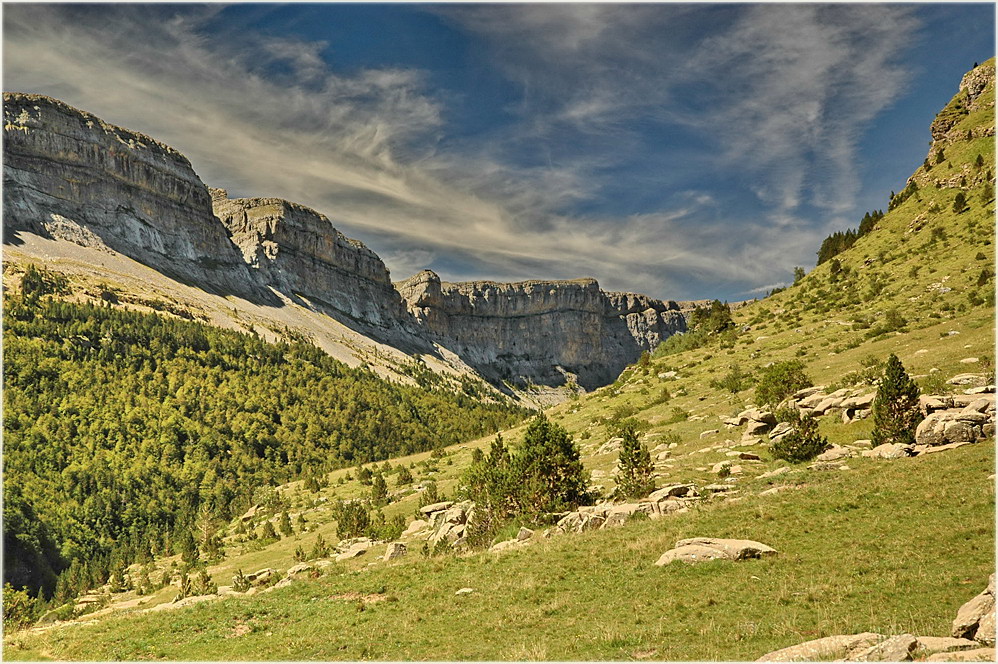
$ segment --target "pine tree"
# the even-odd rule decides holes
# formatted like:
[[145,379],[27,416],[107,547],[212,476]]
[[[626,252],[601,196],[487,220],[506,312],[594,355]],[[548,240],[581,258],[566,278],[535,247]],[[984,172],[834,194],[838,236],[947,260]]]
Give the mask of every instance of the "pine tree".
[[653,467],[648,449],[638,439],[634,424],[626,421],[619,426],[616,434],[623,439],[618,461],[617,486],[615,492],[615,497],[622,498],[636,498],[645,496],[654,490]]
[[287,511],[282,511],[282,512],[279,518],[278,527],[279,532],[285,537],[293,535],[294,533],[291,521]]
[[383,475],[381,473],[377,473],[372,477],[371,496],[371,500],[374,505],[381,506],[388,504],[388,487]]
[[900,360],[892,353],[888,357],[872,408],[874,427],[872,438],[874,447],[885,443],[915,444],[915,429],[923,418],[919,409],[919,388],[907,374]]
[[544,512],[555,512],[585,504],[591,499],[578,449],[565,429],[540,415],[527,426],[523,445],[513,460],[513,474],[520,483],[518,499],[520,511],[528,515],[538,516]]
[[962,213],[966,206],[966,195],[962,192],[958,192],[955,198],[953,206],[953,212],[958,213]]
[[396,480],[396,485],[399,486],[409,484],[413,481],[413,477],[410,470],[406,467],[401,465],[400,464]]

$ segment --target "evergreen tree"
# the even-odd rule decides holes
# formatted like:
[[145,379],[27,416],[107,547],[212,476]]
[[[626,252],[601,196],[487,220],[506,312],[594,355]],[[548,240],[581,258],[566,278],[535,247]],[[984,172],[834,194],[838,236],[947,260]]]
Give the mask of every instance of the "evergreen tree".
[[892,353],[888,357],[872,408],[874,427],[872,438],[874,447],[885,443],[915,444],[914,432],[922,418],[919,408],[919,389],[915,383],[907,374],[900,360]]
[[618,463],[617,484],[615,496],[619,498],[638,498],[648,495],[654,488],[653,467],[650,454],[646,446],[638,440],[636,429],[632,422],[626,421],[619,425],[615,434],[623,439],[619,455]]
[[959,213],[963,212],[966,207],[966,197],[963,191],[958,192],[955,198],[953,206],[953,212]]
[[383,475],[379,472],[373,476],[371,488],[371,502],[377,506],[382,506],[388,504],[388,487]]
[[545,512],[555,512],[576,507],[587,502],[591,499],[578,449],[565,429],[541,415],[531,421],[526,430],[523,445],[513,460],[513,473],[520,484],[518,503],[522,513],[536,517]]
[[278,529],[282,536],[288,537],[294,534],[294,532],[289,515],[287,511],[282,511],[282,512],[279,518]]
[[321,534],[318,534],[309,555],[309,559],[318,559],[327,557],[329,554],[329,548]]
[[407,467],[400,465],[397,475],[396,481],[396,485],[399,486],[406,485],[412,483],[413,479],[411,472]]
[[180,534],[180,538],[177,544],[177,548],[183,562],[189,566],[196,564],[200,559],[200,553],[196,542],[190,530],[185,527]]
[[275,529],[273,523],[270,521],[266,521],[263,525],[261,532],[260,537],[265,540],[269,539],[278,540],[281,538]]

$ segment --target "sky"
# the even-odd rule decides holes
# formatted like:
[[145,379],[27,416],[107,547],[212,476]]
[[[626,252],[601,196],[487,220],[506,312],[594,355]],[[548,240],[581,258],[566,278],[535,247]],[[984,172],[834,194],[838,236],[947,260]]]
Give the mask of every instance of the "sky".
[[930,121],[956,92],[963,73],[995,54],[995,4],[934,4],[315,4],[103,5],[3,4],[3,90],[48,94],[111,122],[152,136],[185,153],[205,184],[228,189],[230,197],[275,196],[303,203],[328,216],[337,229],[376,250],[398,281],[428,267],[448,281],[597,278],[604,289],[639,292],[663,299],[748,300],[790,281],[795,265],[812,269],[821,240],[831,232],[857,226],[865,211],[886,208],[890,190],[898,191],[927,154]]

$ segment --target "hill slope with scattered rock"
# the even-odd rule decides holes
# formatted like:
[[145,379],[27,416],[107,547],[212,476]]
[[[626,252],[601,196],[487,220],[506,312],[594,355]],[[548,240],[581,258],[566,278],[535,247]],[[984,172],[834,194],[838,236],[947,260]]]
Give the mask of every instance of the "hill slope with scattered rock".
[[[909,187],[872,230],[794,285],[732,312],[734,326],[689,349],[664,344],[650,358],[629,366],[613,384],[546,410],[546,417],[572,434],[597,500],[536,523],[513,520],[481,551],[470,546],[477,508],[460,493],[473,458],[489,451],[492,437],[367,467],[387,478],[387,504],[372,511],[372,519],[401,526],[392,537],[340,537],[341,501],[366,506],[374,487],[361,481],[361,468],[334,471],[317,487],[293,482],[225,528],[226,555],[207,567],[218,591],[174,602],[183,589],[176,555],[149,564],[167,584],[143,595],[94,589],[106,612],[98,619],[78,605],[73,630],[44,624],[5,638],[5,657],[197,658],[207,652],[219,658],[370,659],[808,660],[834,658],[870,661],[994,661],[995,424],[994,367],[994,61],[972,71],[956,98],[972,101],[946,107],[944,159],[924,167],[939,185]],[[874,447],[873,408],[887,357],[895,354],[920,391],[915,441]],[[632,423],[651,456],[654,491],[628,501],[613,499],[625,420]],[[793,464],[774,455],[774,445],[791,432],[795,416],[810,416],[829,445],[815,458]],[[773,404],[760,399],[760,382],[774,363],[793,363],[811,384],[791,388]],[[284,511],[296,525],[289,535],[263,541],[258,534],[280,522]],[[514,450],[524,439],[521,426],[501,434]],[[256,580],[240,591],[233,584],[245,569]]]

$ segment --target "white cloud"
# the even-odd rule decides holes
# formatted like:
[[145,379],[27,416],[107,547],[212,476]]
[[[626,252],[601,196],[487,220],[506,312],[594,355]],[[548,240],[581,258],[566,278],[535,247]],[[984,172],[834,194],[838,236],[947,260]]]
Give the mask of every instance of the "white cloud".
[[[594,275],[606,288],[643,291],[658,297],[701,297],[720,282],[738,289],[781,279],[793,264],[809,264],[822,234],[793,211],[804,200],[835,210],[848,203],[856,187],[850,171],[858,130],[897,93],[904,73],[890,62],[911,22],[902,8],[775,6],[721,13],[716,41],[696,42],[691,26],[704,19],[685,5],[501,5],[448,7],[438,10],[491,44],[497,68],[524,87],[516,124],[501,134],[440,146],[447,128],[442,98],[429,89],[424,72],[399,68],[367,69],[347,75],[333,71],[323,58],[325,43],[270,37],[246,30],[219,36],[203,29],[224,8],[187,6],[171,17],[166,6],[86,7],[12,4],[4,8],[5,88],[51,94],[111,121],[149,134],[183,151],[206,182],[242,196],[279,196],[309,204],[329,216],[340,230],[366,239],[401,280],[432,261],[459,266],[444,278],[568,278]],[[680,192],[664,204],[672,209],[650,214],[566,214],[574,205],[601,200],[612,167],[654,154],[634,121],[681,124],[712,135],[723,147],[702,178],[742,168],[760,182],[759,195],[772,206],[769,215],[745,219],[730,215],[708,191]],[[687,108],[680,94],[691,83],[719,102],[713,106]],[[547,166],[522,166],[516,155],[527,149],[550,156]],[[726,86],[735,86],[740,94],[733,103]],[[827,185],[814,181],[820,165]]]

